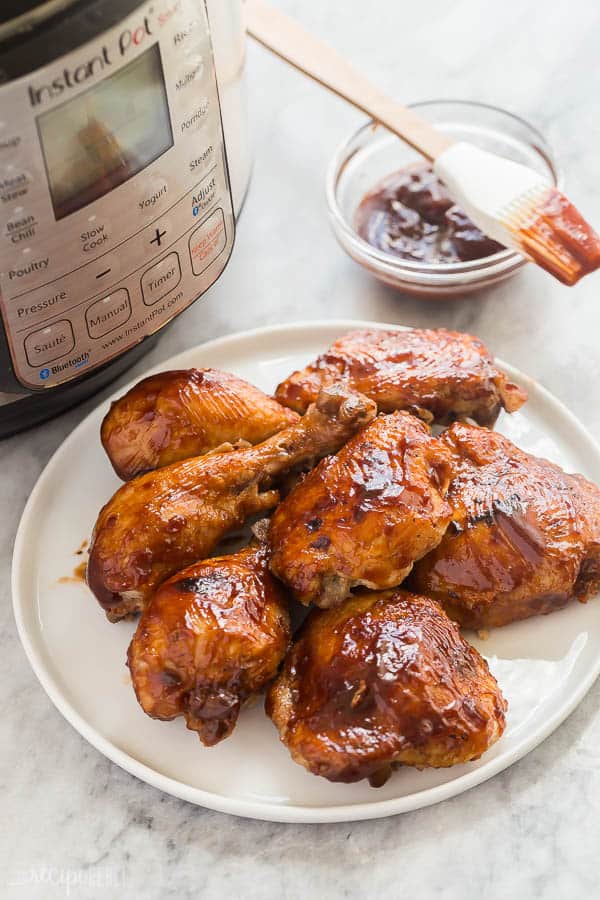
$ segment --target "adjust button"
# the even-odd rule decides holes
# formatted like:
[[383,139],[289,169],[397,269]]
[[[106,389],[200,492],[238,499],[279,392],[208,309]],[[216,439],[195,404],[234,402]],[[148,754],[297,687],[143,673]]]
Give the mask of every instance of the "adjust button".
[[128,290],[121,288],[93,303],[87,308],[85,314],[86,324],[89,335],[92,339],[100,338],[126,323],[130,318],[132,310]]
[[141,286],[144,305],[149,306],[155,304],[178,285],[181,279],[181,271],[179,257],[177,253],[173,251],[158,262],[145,271],[141,278]]
[[70,321],[63,319],[31,333],[25,338],[24,345],[28,362],[33,367],[44,365],[64,356],[73,350],[75,343],[73,330]]

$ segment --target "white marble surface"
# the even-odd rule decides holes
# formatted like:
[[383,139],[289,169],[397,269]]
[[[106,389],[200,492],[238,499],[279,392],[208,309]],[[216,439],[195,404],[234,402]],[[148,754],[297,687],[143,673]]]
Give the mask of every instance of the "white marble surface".
[[[9,572],[12,543],[22,507],[47,458],[97,400],[93,400],[49,424],[0,444],[0,617],[0,791],[0,896],[34,898],[123,896],[129,898],[324,897],[549,898],[596,896],[600,888],[600,684],[596,685],[571,718],[538,749],[500,776],[456,799],[419,812],[374,822],[320,826],[286,826],[229,818],[163,796],[118,769],[85,743],[54,709],[33,676],[16,637],[10,604]],[[422,325],[442,325],[471,330],[486,340],[500,356],[532,374],[561,398],[600,440],[600,407],[595,400],[600,381],[600,275],[569,291],[532,267],[514,281],[473,299],[434,305],[408,299],[373,282],[338,250],[326,222],[323,194],[324,169],[336,144],[361,118],[257,48],[250,48],[249,75],[256,160],[252,186],[239,228],[235,255],[223,277],[206,298],[185,313],[133,375],[191,344],[211,337],[264,324],[320,317],[350,316]],[[540,4],[535,0],[432,0],[428,3],[280,0],[280,4],[348,54],[386,89],[404,100],[452,97],[477,99],[507,107],[536,123],[559,148],[570,193],[592,220],[600,222],[599,166],[600,119],[597,50],[600,39],[600,5],[589,0]]]

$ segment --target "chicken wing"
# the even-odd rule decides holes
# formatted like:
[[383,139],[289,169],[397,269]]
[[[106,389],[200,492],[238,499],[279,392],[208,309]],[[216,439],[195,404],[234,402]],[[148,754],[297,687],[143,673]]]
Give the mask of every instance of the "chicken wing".
[[158,585],[183,567],[208,556],[227,533],[241,526],[249,516],[271,509],[279,500],[278,492],[272,489],[274,479],[336,450],[354,433],[373,418],[376,409],[373,402],[340,386],[322,391],[317,401],[299,421],[254,447],[189,459],[145,474],[122,486],[100,512],[92,537],[87,573],[88,584],[112,622],[142,609]]
[[556,465],[523,452],[502,435],[474,426],[456,423],[441,438],[455,457],[456,475],[447,494],[454,511],[450,525],[439,546],[415,566],[410,581],[411,587],[442,602],[449,614],[463,625],[474,628],[500,626],[516,620],[551,612],[564,606],[572,597],[584,601],[600,588],[600,490],[580,475],[567,475]]
[[427,421],[446,424],[456,419],[469,417],[483,425],[492,426],[503,406],[509,413],[516,410],[528,399],[525,391],[507,379],[506,375],[496,367],[486,346],[474,336],[442,329],[432,330],[359,330],[341,337],[322,355],[304,369],[294,373],[278,386],[275,397],[283,404],[301,413],[314,401],[321,386],[342,381],[376,401],[379,411],[389,412],[401,409],[410,411]]
[[461,637],[458,628],[434,601],[399,590],[375,593],[361,592],[336,609],[310,612],[299,639],[286,658],[283,669],[267,694],[267,711],[295,761],[313,773],[333,781],[352,782],[368,777],[375,787],[385,782],[393,763],[421,767],[447,767],[477,759],[501,736],[505,726],[506,703],[483,657]]
[[340,603],[354,586],[362,585],[375,589],[394,587],[406,577],[414,562],[438,544],[450,519],[451,509],[444,499],[451,475],[450,454],[444,445],[430,435],[428,427],[409,413],[397,412],[380,416],[345,445],[337,455],[325,459],[294,488],[273,514],[270,525],[271,569],[302,603],[328,607]]
[[227,372],[207,368],[163,372],[144,379],[111,405],[101,427],[102,443],[117,475],[126,481],[140,474],[190,457],[202,455],[223,444],[244,441],[250,444],[259,443],[297,420],[297,415],[249,383]]
[[235,726],[241,706],[250,697],[260,692],[275,675],[289,645],[291,635],[289,613],[283,592],[268,572],[265,547],[250,547],[228,556],[213,558],[193,565],[177,574],[161,585],[142,615],[128,651],[128,664],[138,700],[146,714],[167,721],[183,714],[189,729],[197,732],[203,744],[211,746],[230,735]]

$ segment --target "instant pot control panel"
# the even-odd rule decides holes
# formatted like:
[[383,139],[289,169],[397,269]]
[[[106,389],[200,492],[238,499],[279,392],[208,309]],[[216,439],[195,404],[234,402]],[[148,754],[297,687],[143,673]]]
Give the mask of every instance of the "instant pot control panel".
[[63,383],[103,364],[162,327],[198,297],[219,277],[231,253],[235,228],[209,26],[204,3],[197,0],[153,0],[96,39],[24,77],[0,87],[0,305],[15,376],[29,390],[42,390]]

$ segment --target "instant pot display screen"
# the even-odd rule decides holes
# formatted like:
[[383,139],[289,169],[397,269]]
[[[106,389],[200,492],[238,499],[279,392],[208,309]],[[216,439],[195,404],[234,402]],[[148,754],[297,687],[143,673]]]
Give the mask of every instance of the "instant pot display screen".
[[139,172],[173,145],[173,139],[159,47],[155,44],[118,72],[72,99],[38,117],[37,122],[55,216],[58,220],[99,198]]

